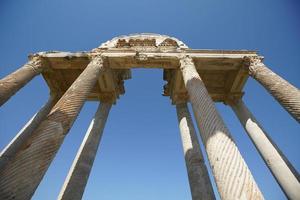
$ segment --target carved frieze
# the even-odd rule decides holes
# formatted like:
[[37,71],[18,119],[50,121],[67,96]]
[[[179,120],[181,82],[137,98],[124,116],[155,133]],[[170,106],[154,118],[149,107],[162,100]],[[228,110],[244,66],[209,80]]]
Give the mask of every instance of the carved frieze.
[[188,47],[182,42],[175,38],[164,35],[143,33],[141,34],[135,34],[127,36],[121,36],[113,39],[102,44],[99,48],[100,49],[110,49],[119,48],[132,49],[141,51],[152,50],[152,51],[157,50],[176,49],[188,49]]

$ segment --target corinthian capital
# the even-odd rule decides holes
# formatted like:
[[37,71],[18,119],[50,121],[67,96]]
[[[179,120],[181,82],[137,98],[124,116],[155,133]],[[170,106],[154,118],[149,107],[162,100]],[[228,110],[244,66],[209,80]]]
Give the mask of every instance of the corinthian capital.
[[262,63],[263,57],[261,56],[245,56],[244,59],[244,66],[245,68],[248,72],[250,76],[255,76],[256,73],[259,68],[264,67],[266,66]]
[[179,68],[182,68],[186,66],[193,65],[194,65],[192,58],[188,56],[184,55],[185,56],[180,57],[180,63],[181,67]]
[[101,66],[103,65],[103,60],[101,56],[96,56],[96,58],[95,56],[91,62],[92,63],[96,65]]
[[102,54],[95,54],[93,55],[92,53],[90,56],[89,54],[90,62],[91,60],[90,64],[99,66],[103,66],[104,63],[103,58],[101,55]]
[[45,60],[39,55],[34,55],[29,57],[29,62],[25,64],[28,66],[32,68],[33,68],[33,70],[39,73],[42,72],[42,71],[46,65]]

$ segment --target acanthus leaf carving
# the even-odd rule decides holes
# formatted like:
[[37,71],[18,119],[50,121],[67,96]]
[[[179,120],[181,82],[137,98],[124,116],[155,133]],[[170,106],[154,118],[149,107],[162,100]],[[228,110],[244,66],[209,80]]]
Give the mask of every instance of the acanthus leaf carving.
[[244,59],[244,67],[248,72],[250,76],[255,76],[255,73],[256,75],[258,69],[265,66],[262,61],[263,59],[263,57],[259,56],[245,56]]

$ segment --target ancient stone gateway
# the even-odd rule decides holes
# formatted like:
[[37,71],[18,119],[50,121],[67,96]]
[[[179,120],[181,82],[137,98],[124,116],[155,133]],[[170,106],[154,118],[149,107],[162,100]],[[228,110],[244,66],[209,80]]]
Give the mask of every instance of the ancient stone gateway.
[[[215,199],[211,183],[206,168],[211,167],[218,190],[222,199],[228,200],[239,199],[263,199],[263,196],[250,172],[231,135],[215,107],[214,102],[223,102],[227,105],[231,106],[254,144],[287,197],[291,199],[300,199],[300,190],[299,175],[272,141],[242,101],[243,87],[249,76],[258,81],[296,120],[300,123],[300,93],[298,89],[273,72],[262,63],[262,58],[254,51],[198,50],[188,48],[184,43],[175,38],[163,35],[151,34],[137,34],[133,35],[117,37],[88,52],[40,52],[29,57],[29,62],[18,70],[0,80],[0,105],[4,104],[8,99],[35,76],[41,74],[50,88],[50,96],[48,102],[32,118],[0,154],[0,199],[26,200],[31,198],[86,100],[101,101],[82,143],[59,195],[58,199],[81,199],[87,182],[110,108],[124,92],[124,81],[131,77],[130,69],[135,67],[152,68],[162,68],[164,72],[164,95],[170,97],[176,108],[189,181],[193,200],[204,199]],[[208,167],[204,162],[195,130],[187,103],[191,104],[209,162]]]

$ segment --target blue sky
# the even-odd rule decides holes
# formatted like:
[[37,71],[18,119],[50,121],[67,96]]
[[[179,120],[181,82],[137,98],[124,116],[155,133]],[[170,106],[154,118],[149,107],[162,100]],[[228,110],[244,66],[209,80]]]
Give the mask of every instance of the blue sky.
[[[300,70],[299,66],[300,50],[300,3],[296,0],[213,0],[207,1],[197,0],[154,0],[100,1],[92,0],[80,1],[62,0],[40,1],[36,0],[18,1],[1,0],[0,5],[0,78],[17,69],[27,61],[27,55],[34,52],[51,50],[70,51],[78,51],[89,50],[116,36],[140,32],[152,32],[174,36],[185,42],[189,47],[197,49],[239,49],[258,50],[261,55],[265,56],[265,63],[274,71],[299,88],[300,84]],[[117,200],[121,199],[140,200],[151,200],[155,199],[186,200],[191,199],[175,110],[168,98],[161,96],[163,83],[162,70],[134,69],[131,80],[126,81],[126,92],[112,109],[109,116],[95,162],[84,195],[84,199],[92,199]],[[300,137],[299,124],[287,114],[279,104],[254,80],[250,79],[246,84],[244,100],[253,113],[298,171],[300,167],[299,145]],[[87,102],[84,107],[32,199],[52,200],[56,198],[90,121],[96,110],[97,103]],[[37,77],[0,108],[0,150],[6,145],[37,110],[45,103],[48,97],[48,88],[42,77]],[[231,132],[255,179],[267,199],[286,199],[247,136],[230,108],[220,104],[216,105]]]

